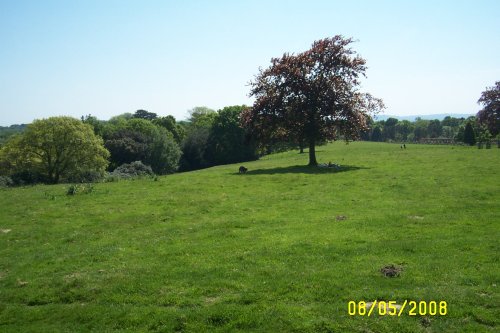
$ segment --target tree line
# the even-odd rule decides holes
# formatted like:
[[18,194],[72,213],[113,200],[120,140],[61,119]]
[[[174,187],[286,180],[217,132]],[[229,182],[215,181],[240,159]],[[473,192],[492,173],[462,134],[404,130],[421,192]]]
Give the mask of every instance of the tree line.
[[354,40],[337,35],[314,42],[309,50],[296,54],[285,53],[282,57],[271,59],[271,65],[266,69],[261,69],[250,84],[250,96],[256,97],[253,106],[229,106],[217,111],[204,107],[194,107],[186,121],[178,121],[172,116],[161,117],[144,109],[112,117],[108,122],[90,115],[84,116],[81,120],[69,117],[54,117],[35,121],[18,134],[10,137],[0,148],[0,176],[7,177],[15,183],[44,182],[48,183],[94,181],[111,172],[118,177],[123,174],[168,174],[179,171],[195,170],[212,166],[254,160],[260,155],[283,150],[308,148],[309,166],[317,166],[315,146],[337,140],[356,140],[418,142],[425,138],[445,138],[472,144],[477,140],[484,141],[499,135],[500,113],[500,81],[485,90],[478,101],[484,108],[475,116],[467,119],[448,117],[442,120],[399,121],[394,118],[375,122],[373,116],[385,108],[382,100],[360,90],[360,78],[366,75],[366,61],[350,47]]
[[362,139],[367,141],[384,142],[399,142],[416,143],[430,141],[427,139],[448,139],[446,141],[473,145],[477,142],[485,142],[495,138],[498,134],[498,130],[492,133],[488,127],[480,121],[477,116],[471,116],[467,118],[457,118],[448,116],[443,119],[425,120],[421,118],[416,118],[413,122],[406,120],[399,121],[397,118],[389,118],[385,120],[374,121],[373,119],[369,119],[370,129],[362,134]]
[[0,149],[0,176],[9,177],[11,182],[17,184],[97,181],[116,170],[128,170],[132,167],[138,168],[149,167],[156,175],[163,175],[181,171],[189,171],[222,164],[242,162],[256,159],[258,155],[257,147],[247,138],[245,130],[240,125],[240,113],[246,106],[229,106],[217,111],[204,107],[192,108],[188,121],[178,121],[172,116],[161,117],[154,113],[139,109],[134,113],[126,113],[113,117],[109,121],[100,120],[91,115],[83,116],[79,119],[68,117],[52,117],[35,121],[9,137]]

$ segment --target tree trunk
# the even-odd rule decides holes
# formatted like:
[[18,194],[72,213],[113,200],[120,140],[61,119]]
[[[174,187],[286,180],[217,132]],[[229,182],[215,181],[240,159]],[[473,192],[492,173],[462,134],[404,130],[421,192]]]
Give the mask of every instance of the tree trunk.
[[311,140],[309,143],[309,166],[317,166],[318,164],[316,159],[315,148],[315,140]]

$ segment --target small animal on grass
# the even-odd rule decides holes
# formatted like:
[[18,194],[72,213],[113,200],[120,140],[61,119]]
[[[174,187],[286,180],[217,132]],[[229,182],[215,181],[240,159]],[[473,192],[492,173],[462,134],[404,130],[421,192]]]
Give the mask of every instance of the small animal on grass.
[[240,166],[239,171],[240,174],[243,174],[247,172],[248,170],[246,167],[242,166]]
[[406,145],[404,144],[403,143],[403,148],[406,149]]

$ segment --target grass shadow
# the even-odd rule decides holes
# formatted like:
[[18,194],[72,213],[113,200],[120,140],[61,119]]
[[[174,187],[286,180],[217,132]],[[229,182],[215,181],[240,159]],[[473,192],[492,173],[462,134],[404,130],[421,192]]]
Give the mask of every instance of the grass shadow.
[[[338,168],[313,166],[295,165],[296,166],[280,167],[266,169],[262,169],[250,170],[245,173],[247,175],[260,175],[267,174],[265,175],[280,174],[300,173],[304,174],[318,174],[339,173],[343,172],[354,171],[362,169],[371,169],[367,167],[363,167],[348,165],[342,165]],[[233,175],[240,175],[237,172]]]

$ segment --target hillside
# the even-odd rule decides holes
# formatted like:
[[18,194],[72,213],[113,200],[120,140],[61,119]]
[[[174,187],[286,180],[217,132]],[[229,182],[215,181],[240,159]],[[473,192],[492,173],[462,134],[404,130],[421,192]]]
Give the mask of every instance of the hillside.
[[[342,165],[341,170],[304,167],[308,155],[291,152],[273,155],[245,164],[250,172],[242,175],[237,173],[239,165],[230,165],[150,179],[96,184],[92,193],[66,196],[67,185],[39,186],[0,190],[0,332],[114,332],[137,331],[166,332],[455,332],[490,332],[499,325],[499,208],[500,196],[499,179],[500,149],[479,150],[472,147],[410,145],[405,151],[393,144],[356,142],[348,145],[337,143],[317,148],[320,162],[333,162]],[[400,305],[404,300],[447,301],[446,316],[376,316],[348,316],[348,301],[396,300]],[[391,278],[381,275],[380,268],[392,264],[403,269],[398,277]]]

